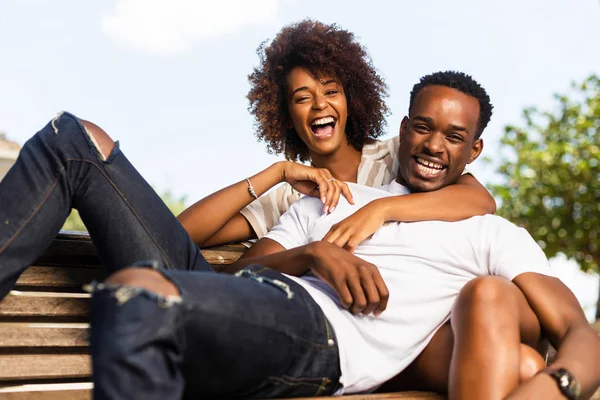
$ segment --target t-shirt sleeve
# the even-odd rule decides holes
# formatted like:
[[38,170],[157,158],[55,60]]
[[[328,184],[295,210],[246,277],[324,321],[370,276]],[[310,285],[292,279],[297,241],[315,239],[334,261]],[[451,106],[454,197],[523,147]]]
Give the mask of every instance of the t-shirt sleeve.
[[304,245],[309,244],[309,233],[312,217],[317,216],[320,211],[320,203],[311,198],[306,198],[301,201],[294,203],[287,212],[282,215],[278,224],[271,229],[264,237],[268,238],[277,242],[287,250]]
[[264,236],[278,223],[280,218],[290,207],[297,200],[303,196],[295,190],[289,184],[285,183],[276,187],[255,200],[239,212],[246,218],[259,239]]
[[552,270],[549,261],[542,250],[529,233],[528,231],[496,216],[499,221],[489,233],[491,235],[487,239],[490,244],[488,251],[490,274],[500,276],[512,281],[515,278],[522,273],[531,272],[554,277],[556,276]]

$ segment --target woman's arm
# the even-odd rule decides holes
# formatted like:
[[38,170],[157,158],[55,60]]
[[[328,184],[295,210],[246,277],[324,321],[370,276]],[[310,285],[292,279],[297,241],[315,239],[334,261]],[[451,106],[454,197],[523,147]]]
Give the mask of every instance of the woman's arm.
[[381,199],[379,206],[385,207],[385,221],[395,221],[410,222],[436,220],[453,222],[463,220],[477,215],[492,214],[496,212],[496,204],[494,199],[485,187],[470,174],[463,174],[456,183],[431,192],[415,193],[407,195]]
[[333,226],[323,239],[344,248],[352,252],[364,240],[370,236],[386,222],[391,221],[410,222],[434,220],[447,221],[459,221],[475,216],[495,212],[496,206],[494,199],[484,186],[479,183],[471,174],[464,174],[459,178],[458,182],[435,191],[388,197],[376,200],[366,205],[350,216]]
[[[247,220],[239,212],[255,199],[249,190],[249,184],[245,179],[216,192],[197,202],[185,210],[177,217],[194,242],[201,247],[205,247],[235,241],[243,241],[256,236]],[[352,202],[350,191],[345,183],[333,179],[329,171],[325,169],[315,168],[287,161],[276,163],[257,174],[249,178],[256,195],[260,196],[279,183],[284,182],[290,183],[294,189],[303,194],[321,197],[325,207],[336,206],[341,193]]]

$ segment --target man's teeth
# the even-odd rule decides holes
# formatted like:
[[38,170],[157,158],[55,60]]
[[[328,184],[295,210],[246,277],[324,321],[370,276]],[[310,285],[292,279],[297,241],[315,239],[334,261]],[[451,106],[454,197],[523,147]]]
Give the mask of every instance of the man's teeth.
[[417,158],[417,166],[420,171],[431,174],[435,174],[440,172],[443,168],[443,165],[420,158]]
[[323,125],[331,123],[334,123],[335,121],[333,117],[325,117],[314,121],[312,124],[313,125]]

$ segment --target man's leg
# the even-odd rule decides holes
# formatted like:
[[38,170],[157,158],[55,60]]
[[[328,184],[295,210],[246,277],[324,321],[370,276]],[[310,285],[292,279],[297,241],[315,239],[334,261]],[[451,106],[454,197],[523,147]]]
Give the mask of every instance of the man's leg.
[[[444,393],[448,391],[450,368],[454,344],[454,335],[449,321],[439,329],[425,349],[403,372],[382,386],[379,391],[386,392],[405,390],[431,390]],[[546,353],[547,341],[540,338],[540,326],[537,318],[530,309],[529,303],[522,301],[518,301],[523,295],[509,290],[504,296],[515,296],[521,309],[518,313],[522,316],[519,327],[522,342],[520,348],[520,374],[519,378],[521,382],[530,379],[537,371],[545,366],[544,361],[539,353]],[[468,300],[477,301],[476,296],[469,296]],[[466,287],[466,292],[473,287]],[[497,301],[504,301],[503,297]],[[491,308],[488,312],[494,312]]]
[[57,234],[72,208],[78,209],[104,265],[111,271],[127,266],[141,259],[156,260],[167,268],[211,269],[183,228],[154,191],[128,161],[114,141],[103,130],[91,123],[81,121],[67,113],[62,113],[37,133],[24,145],[16,162],[0,184],[0,300],[12,288],[21,272],[41,254]]
[[330,395],[337,389],[340,374],[338,350],[333,333],[321,310],[304,289],[279,273],[255,265],[236,276],[196,271],[171,271],[134,268],[119,271],[97,286],[93,294],[91,343],[94,377],[94,399],[109,399],[252,398]]
[[[492,400],[505,398],[520,382],[521,341],[534,345],[539,334],[539,323],[524,296],[517,286],[503,278],[489,276],[474,279],[462,289],[456,301],[452,312],[451,321],[455,340],[450,370],[449,399],[479,399],[483,398]],[[537,365],[544,364],[541,355],[534,363],[530,372],[534,373]],[[537,333],[529,337],[523,337],[523,331],[528,334]],[[530,357],[536,353],[530,351]],[[523,325],[528,329],[522,330]]]

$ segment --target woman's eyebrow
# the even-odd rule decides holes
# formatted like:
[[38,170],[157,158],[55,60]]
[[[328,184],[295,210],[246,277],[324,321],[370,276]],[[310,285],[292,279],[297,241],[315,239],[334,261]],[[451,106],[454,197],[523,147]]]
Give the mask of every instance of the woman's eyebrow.
[[307,86],[304,86],[300,87],[292,91],[294,92],[290,93],[293,95],[298,92],[300,91],[307,90],[308,90],[308,87]]

